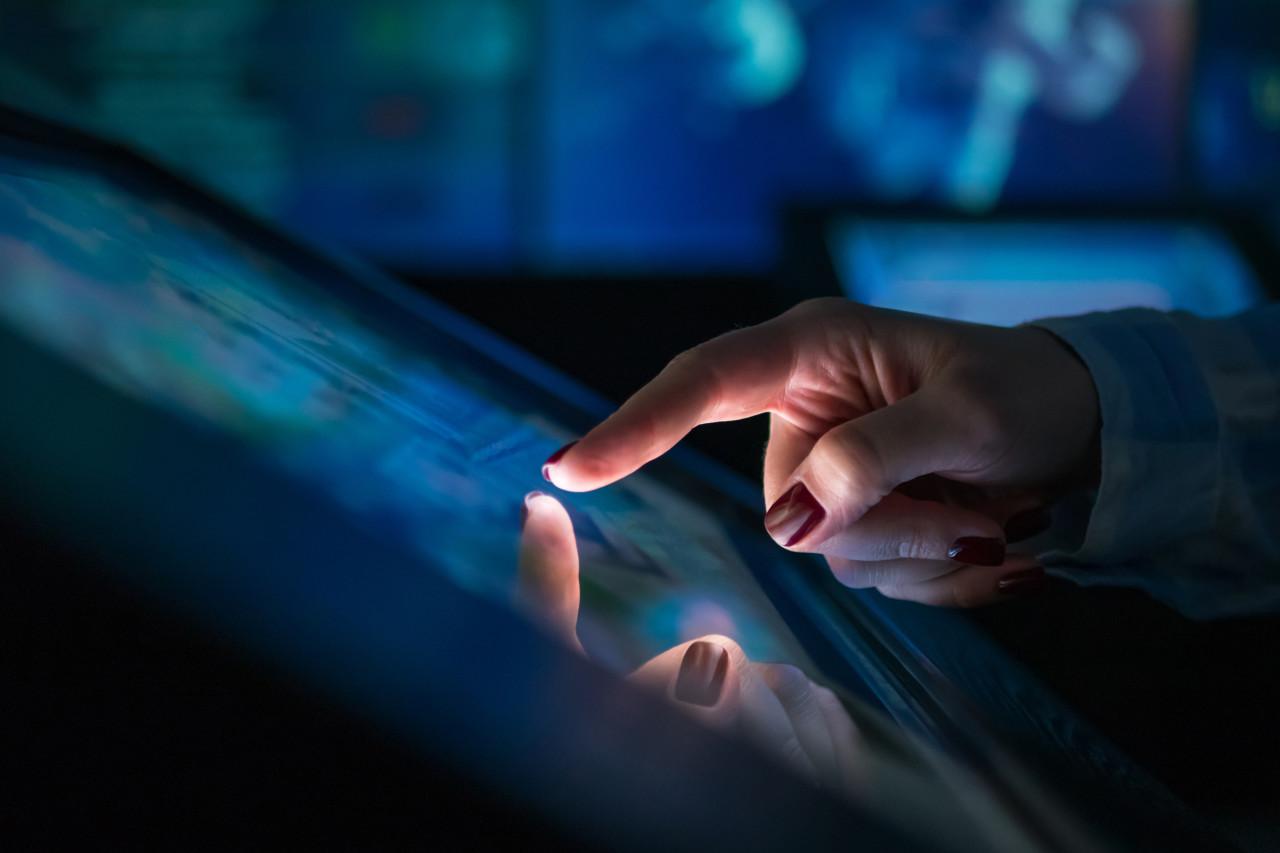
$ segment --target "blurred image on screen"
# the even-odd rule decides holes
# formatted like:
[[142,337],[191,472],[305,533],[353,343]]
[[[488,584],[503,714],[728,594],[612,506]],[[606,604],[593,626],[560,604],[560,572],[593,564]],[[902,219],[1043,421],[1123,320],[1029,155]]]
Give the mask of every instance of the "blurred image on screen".
[[1244,0],[1228,4],[1204,3],[1201,15],[1202,43],[1199,50],[1192,123],[1200,182],[1210,195],[1245,201],[1273,201],[1280,190],[1280,6],[1269,0]]
[[705,3],[647,0],[602,4],[581,0],[555,0],[547,76],[550,197],[545,249],[551,260],[625,258],[640,266],[667,259],[690,265],[764,265],[773,258],[777,210],[787,200],[846,198],[923,202],[980,211],[1009,199],[1153,199],[1169,192],[1175,182],[1182,78],[1189,56],[1190,4],[1175,0],[938,2],[934,0],[850,3],[815,0],[722,0]]
[[[513,262],[513,104],[516,82],[530,61],[529,16],[520,0],[371,0],[315,3],[298,0],[105,0],[23,0],[6,6],[0,34],[0,55],[84,105],[72,117],[94,116],[96,128],[140,146],[145,152],[322,243],[335,243],[396,267],[501,267]],[[31,90],[29,74],[0,91],[24,104]]]
[[400,270],[596,269],[765,271],[777,259],[777,222],[785,205],[810,200],[888,200],[980,211],[1018,200],[1122,202],[1163,199],[1177,183],[1194,12],[1190,0],[629,0],[372,0],[311,3],[300,0],[106,0],[24,0],[6,11],[0,54],[23,74],[8,73],[0,94],[21,101],[47,86],[72,96],[105,128],[321,243],[341,245]]

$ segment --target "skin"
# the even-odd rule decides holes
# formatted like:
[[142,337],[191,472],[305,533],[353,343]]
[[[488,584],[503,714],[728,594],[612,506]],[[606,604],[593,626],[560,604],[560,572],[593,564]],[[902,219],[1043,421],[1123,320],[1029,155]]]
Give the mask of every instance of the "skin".
[[[646,662],[628,677],[634,683],[665,696],[683,711],[715,729],[747,738],[774,758],[814,784],[837,793],[851,794],[859,781],[857,757],[861,742],[855,724],[831,690],[814,683],[795,666],[751,661],[735,641],[722,635],[710,635],[680,644]],[[580,592],[578,555],[572,523],[564,507],[551,496],[534,492],[525,498],[525,520],[521,537],[516,605],[550,633],[585,656],[577,631]],[[716,655],[727,655],[722,685],[710,704],[681,701],[677,687],[686,654],[695,643],[710,643]]]
[[821,519],[796,539],[799,519],[769,532],[786,548],[824,555],[838,579],[850,587],[874,587],[892,597],[932,604],[973,606],[1003,599],[1008,580],[1036,571],[1031,557],[1011,554],[998,565],[977,565],[954,558],[957,542],[983,541],[1003,553],[1006,523],[1015,516],[1046,507],[1064,492],[1097,479],[1099,411],[1096,389],[1084,364],[1052,334],[1034,327],[1002,328],[960,323],[865,307],[839,298],[809,301],[764,324],[722,335],[682,354],[547,469],[548,480],[568,491],[589,491],[613,483],[666,452],[698,425],[769,414],[771,431],[762,472],[765,508],[801,483],[821,508]]

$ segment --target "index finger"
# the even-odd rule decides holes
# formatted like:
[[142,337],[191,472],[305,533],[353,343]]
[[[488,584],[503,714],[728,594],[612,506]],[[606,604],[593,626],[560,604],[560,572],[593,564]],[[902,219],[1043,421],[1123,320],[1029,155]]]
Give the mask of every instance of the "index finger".
[[545,477],[557,487],[570,491],[590,491],[617,481],[669,450],[695,427],[702,424],[742,419],[769,411],[784,390],[794,362],[792,339],[779,318],[757,326],[728,333],[680,354],[608,418],[581,439],[552,456],[542,470]]
[[538,492],[531,492],[524,499],[523,513],[524,517],[520,541],[517,583],[514,596],[516,605],[533,619],[581,653],[582,647],[577,634],[577,622],[580,601],[579,558],[571,519],[562,505],[551,496]]

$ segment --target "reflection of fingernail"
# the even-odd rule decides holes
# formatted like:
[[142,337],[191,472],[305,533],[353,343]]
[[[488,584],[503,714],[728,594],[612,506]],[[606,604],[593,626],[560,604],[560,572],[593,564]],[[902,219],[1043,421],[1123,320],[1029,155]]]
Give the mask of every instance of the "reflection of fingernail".
[[545,495],[545,493],[537,490],[533,490],[526,494],[523,500],[521,508],[521,524],[522,528],[527,522],[530,511],[530,502],[534,499]]
[[1018,595],[1040,591],[1047,585],[1047,576],[1043,569],[1038,567],[1017,571],[1006,575],[997,582],[997,591],[1003,595]]
[[771,536],[786,547],[790,547],[801,541],[819,525],[826,517],[826,511],[814,497],[803,483],[797,483],[777,500],[764,516],[764,525]]
[[954,542],[948,552],[948,557],[953,560],[971,565],[986,566],[997,566],[1004,562],[1005,556],[1005,544],[1001,539],[980,537],[961,537]]
[[718,703],[728,669],[728,655],[722,647],[706,641],[696,641],[688,647],[680,665],[673,694],[678,701],[709,707]]
[[1006,522],[1005,527],[1006,540],[1010,543],[1020,542],[1033,537],[1043,532],[1049,528],[1052,522],[1051,512],[1045,507],[1038,507],[1016,514]]
[[561,460],[561,459],[572,447],[578,443],[576,440],[567,444],[556,451],[547,458],[542,467],[542,474],[545,480],[550,481],[550,471],[551,467]]

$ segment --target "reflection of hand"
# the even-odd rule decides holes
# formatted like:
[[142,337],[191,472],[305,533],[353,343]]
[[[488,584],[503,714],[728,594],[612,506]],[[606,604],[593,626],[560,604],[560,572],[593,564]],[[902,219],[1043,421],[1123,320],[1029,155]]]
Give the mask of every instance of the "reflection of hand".
[[[742,734],[811,781],[831,790],[849,792],[853,784],[858,732],[833,692],[810,681],[799,669],[789,665],[751,662],[734,640],[715,634],[680,644],[648,661],[631,674],[630,681],[663,693],[680,708],[717,729]],[[537,621],[578,651],[583,651],[576,629],[579,605],[578,553],[571,522],[565,509],[551,496],[534,492],[525,499],[525,522],[521,540],[517,604]]]
[[1005,542],[1029,526],[1048,524],[1043,505],[1093,464],[1099,419],[1097,396],[1087,369],[1047,331],[1029,327],[1009,329],[963,324],[860,306],[839,298],[810,301],[765,324],[724,335],[682,354],[600,426],[550,460],[544,472],[558,487],[578,491],[596,489],[627,475],[668,450],[696,425],[771,413],[771,428],[764,469],[765,526],[784,548],[824,554],[838,578],[851,587],[876,587],[890,596],[935,604],[978,605],[1039,584],[1044,574],[1028,557],[1005,558]]

